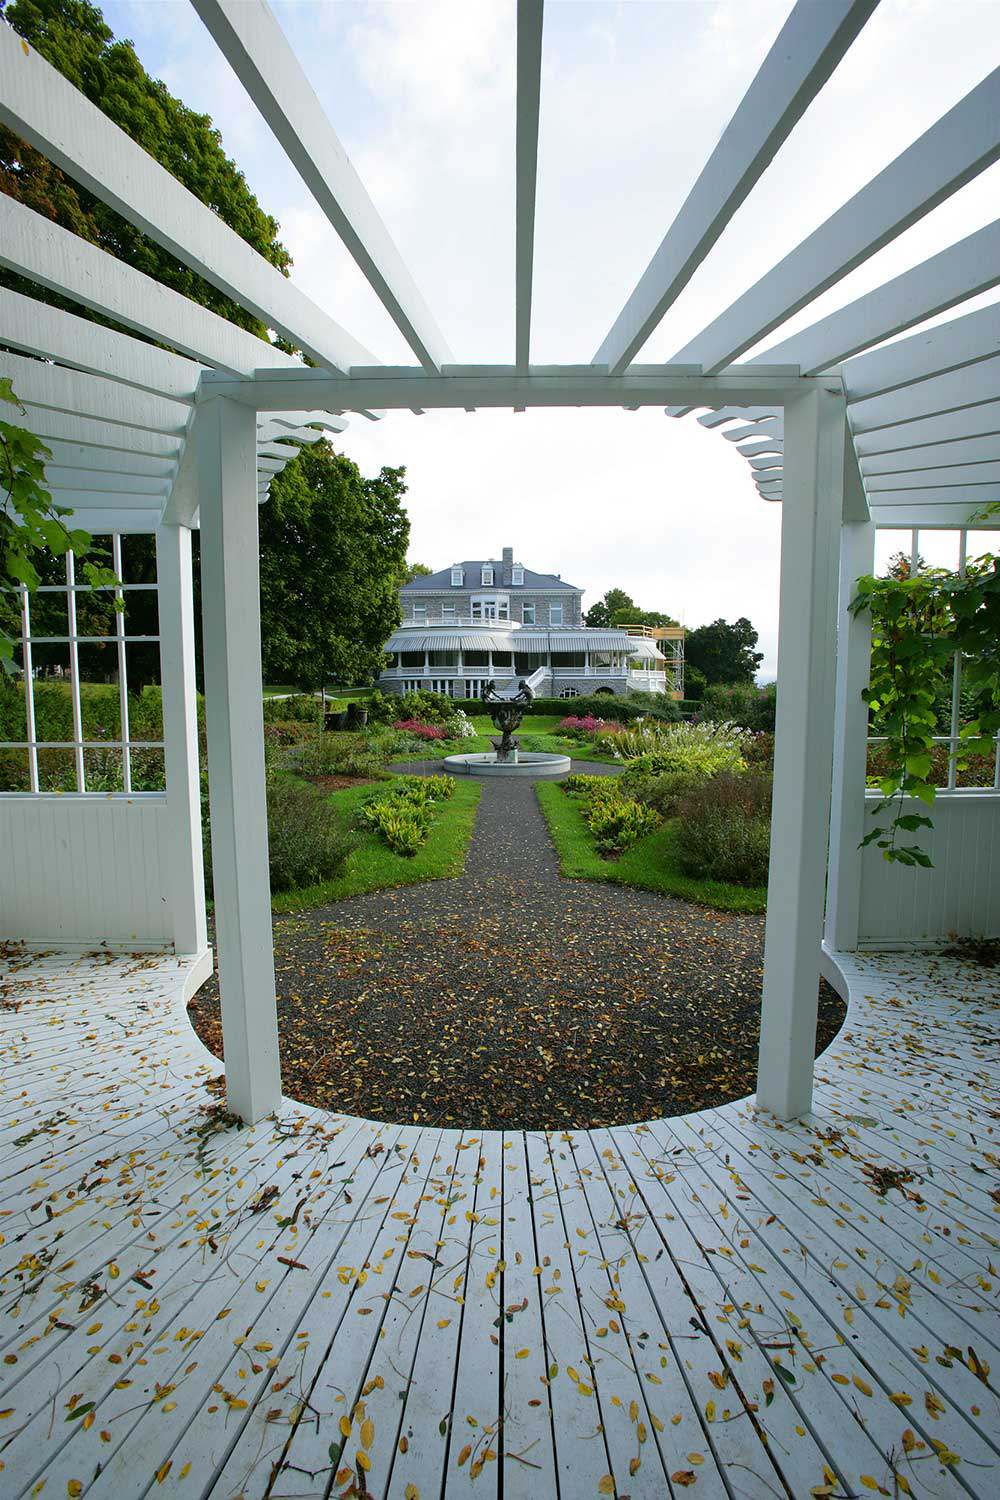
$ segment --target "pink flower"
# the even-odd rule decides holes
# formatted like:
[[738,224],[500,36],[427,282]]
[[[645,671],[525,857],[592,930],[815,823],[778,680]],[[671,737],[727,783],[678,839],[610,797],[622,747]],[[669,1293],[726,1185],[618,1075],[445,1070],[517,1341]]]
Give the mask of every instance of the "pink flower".
[[395,729],[426,740],[442,740],[446,738],[446,732],[442,727],[423,723],[414,719],[395,721],[393,726]]

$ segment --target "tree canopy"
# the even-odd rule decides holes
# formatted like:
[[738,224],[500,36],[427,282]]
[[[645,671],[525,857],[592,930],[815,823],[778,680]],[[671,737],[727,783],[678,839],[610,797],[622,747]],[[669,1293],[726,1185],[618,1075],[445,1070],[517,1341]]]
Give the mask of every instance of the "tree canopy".
[[[278,239],[279,223],[261,208],[238,167],[224,153],[220,135],[208,117],[191,110],[147,74],[129,41],[117,41],[99,9],[88,0],[0,0],[0,15],[126,133],[273,265],[287,275],[292,259]],[[6,128],[0,126],[0,191],[164,284],[265,339],[268,331],[258,319],[179,261]],[[101,321],[108,321],[10,273],[0,273],[0,283]]]
[[685,644],[686,667],[698,669],[708,684],[753,682],[764,654],[754,650],[758,640],[758,634],[747,617],[740,617],[731,624],[720,618],[711,623],[688,632]]
[[325,440],[309,448],[272,481],[269,501],[260,508],[262,645],[265,680],[290,683],[307,691],[331,682],[353,682],[371,679],[382,669],[384,644],[400,621],[398,589],[405,578],[409,522],[402,503],[405,470],[384,467],[376,478],[365,478],[353,461],[335,452]]
[[584,618],[587,626],[600,628],[628,624],[639,624],[651,626],[676,626],[679,622],[663,612],[641,609],[627,592],[619,588],[612,588],[587,611]]

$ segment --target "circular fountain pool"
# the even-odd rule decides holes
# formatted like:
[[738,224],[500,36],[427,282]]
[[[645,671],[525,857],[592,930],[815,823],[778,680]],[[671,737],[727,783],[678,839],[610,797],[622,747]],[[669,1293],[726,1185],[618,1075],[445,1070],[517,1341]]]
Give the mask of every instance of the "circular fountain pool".
[[515,757],[501,759],[493,752],[457,754],[446,757],[443,764],[446,771],[454,775],[543,777],[556,777],[566,775],[571,771],[571,761],[569,756],[557,754],[517,751]]

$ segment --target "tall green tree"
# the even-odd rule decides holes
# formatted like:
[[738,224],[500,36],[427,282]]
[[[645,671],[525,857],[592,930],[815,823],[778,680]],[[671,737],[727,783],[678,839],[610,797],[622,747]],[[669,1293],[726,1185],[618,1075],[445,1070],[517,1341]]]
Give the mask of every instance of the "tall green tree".
[[324,439],[307,450],[272,481],[269,501],[260,508],[261,562],[261,621],[265,680],[290,683],[306,691],[333,682],[371,681],[384,664],[384,644],[401,619],[398,589],[405,579],[409,522],[401,501],[405,492],[404,469],[383,468],[375,478],[365,478],[353,461],[335,452]]
[[[88,0],[0,0],[0,14],[23,38],[146,151],[265,258],[287,275],[292,259],[278,238],[279,223],[261,208],[238,167],[225,155],[220,136],[208,116],[192,111],[145,71],[130,41],[116,40],[99,9]],[[268,330],[258,319],[179,261],[6,128],[0,126],[0,190],[155,279],[266,339]],[[0,273],[2,283],[100,321],[108,321],[10,273]]]
[[678,623],[675,619],[660,611],[641,609],[627,592],[619,588],[612,588],[586,612],[584,618],[587,626],[601,628],[629,624],[641,624],[651,626],[670,626]]
[[688,632],[685,644],[685,661],[687,666],[697,668],[708,684],[753,682],[764,654],[754,650],[758,640],[758,634],[747,617],[741,617],[731,624],[720,618],[711,623]]

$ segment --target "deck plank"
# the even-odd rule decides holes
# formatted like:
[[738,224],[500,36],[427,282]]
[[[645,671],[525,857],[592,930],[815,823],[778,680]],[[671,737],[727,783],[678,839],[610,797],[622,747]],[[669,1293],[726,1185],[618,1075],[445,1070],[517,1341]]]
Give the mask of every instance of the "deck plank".
[[[576,1133],[439,1131],[337,1116],[284,1101],[278,1119],[204,1135],[219,1067],[193,1035],[180,1002],[183,960],[55,954],[0,960],[0,1065],[14,1081],[0,1108],[0,1412],[0,1491],[6,1496],[82,1494],[101,1500],[229,1500],[362,1491],[377,1500],[565,1500],[610,1496],[769,1500],[826,1493],[993,1497],[1000,1472],[1000,1403],[986,1365],[1000,1365],[999,1278],[997,986],[967,962],[894,954],[844,958],[853,996],[845,1029],[818,1063],[814,1114],[785,1127],[740,1102],[692,1116]],[[885,1171],[905,1174],[884,1192]]]

